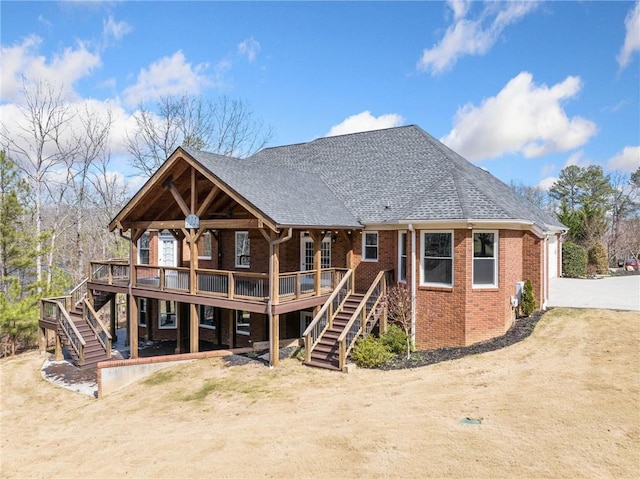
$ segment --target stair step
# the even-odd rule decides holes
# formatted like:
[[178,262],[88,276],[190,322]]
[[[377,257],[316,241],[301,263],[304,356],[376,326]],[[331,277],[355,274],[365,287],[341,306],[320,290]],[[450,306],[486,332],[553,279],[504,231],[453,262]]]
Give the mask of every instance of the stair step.
[[337,371],[339,371],[339,368],[337,362],[336,362],[335,366],[334,364],[317,361],[312,360],[312,361],[302,363],[306,366],[308,366],[315,367],[325,369]]

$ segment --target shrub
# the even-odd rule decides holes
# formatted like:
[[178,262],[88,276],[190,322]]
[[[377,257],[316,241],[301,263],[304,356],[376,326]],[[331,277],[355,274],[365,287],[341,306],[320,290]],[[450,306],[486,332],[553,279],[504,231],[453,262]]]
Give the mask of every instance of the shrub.
[[394,354],[387,349],[381,340],[370,335],[365,338],[358,341],[352,351],[351,357],[359,367],[368,368],[374,368],[381,367],[394,357]]
[[585,249],[575,243],[567,242],[563,244],[562,251],[562,268],[563,276],[573,278],[583,277],[586,275],[587,255]]
[[406,352],[407,344],[406,340],[406,336],[402,328],[397,325],[391,324],[388,328],[386,332],[382,334],[380,340],[387,350],[395,354],[400,354]]
[[588,265],[593,267],[594,272],[597,274],[604,274],[608,273],[608,261],[606,248],[602,242],[596,242],[588,251]]
[[526,280],[523,289],[521,297],[521,306],[522,316],[526,317],[530,316],[535,310],[535,297],[532,284],[530,280]]

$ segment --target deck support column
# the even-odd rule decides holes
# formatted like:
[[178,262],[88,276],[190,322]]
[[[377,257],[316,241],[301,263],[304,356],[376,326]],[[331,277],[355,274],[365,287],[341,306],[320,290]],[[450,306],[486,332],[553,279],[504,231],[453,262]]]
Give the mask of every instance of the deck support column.
[[55,349],[54,360],[57,361],[61,361],[64,359],[62,351],[62,344],[61,339],[59,334],[55,334]]
[[190,352],[194,353],[199,351],[199,310],[198,305],[192,303],[190,306]]
[[227,343],[230,349],[234,349],[234,310],[226,309],[227,333]]
[[129,336],[130,358],[134,359],[138,358],[138,346],[139,342],[138,333],[138,302],[136,297],[130,294],[129,307],[129,311],[130,313],[128,318]]
[[117,295],[114,295],[110,302],[110,333],[112,337],[112,342],[117,342]]
[[[272,302],[272,307],[279,304],[279,243],[277,243],[272,246],[272,283],[271,288]],[[277,366],[279,361],[279,314],[272,314],[271,329],[270,346],[271,366]]]

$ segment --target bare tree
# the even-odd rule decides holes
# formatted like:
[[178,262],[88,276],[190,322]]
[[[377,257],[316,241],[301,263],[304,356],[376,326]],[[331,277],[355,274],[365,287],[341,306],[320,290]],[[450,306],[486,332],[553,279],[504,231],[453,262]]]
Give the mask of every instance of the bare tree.
[[3,145],[15,160],[18,166],[25,174],[31,186],[35,202],[36,273],[39,291],[42,287],[44,242],[43,235],[43,203],[48,194],[48,176],[57,168],[64,165],[75,153],[76,146],[70,140],[70,122],[73,116],[63,97],[61,88],[42,81],[27,82],[23,81],[24,104],[19,106],[20,116],[14,120],[12,131],[3,121],[0,134]]
[[132,157],[132,166],[146,176],[151,176],[173,151],[181,145],[211,152],[239,157],[246,157],[263,147],[271,139],[271,131],[254,114],[244,102],[223,96],[213,102],[200,96],[163,96],[158,102],[156,112],[152,111],[141,105],[134,115],[136,126],[135,130],[127,135],[127,148]]
[[405,335],[407,356],[408,360],[410,357],[412,344],[411,343],[412,332],[411,295],[409,288],[401,283],[389,288],[387,295],[387,303],[389,316],[394,324],[400,327],[403,331]]

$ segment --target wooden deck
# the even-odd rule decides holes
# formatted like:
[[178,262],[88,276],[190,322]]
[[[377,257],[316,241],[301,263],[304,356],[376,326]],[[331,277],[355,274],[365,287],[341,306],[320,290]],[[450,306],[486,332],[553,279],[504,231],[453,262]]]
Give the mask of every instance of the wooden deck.
[[[88,287],[93,290],[120,293],[132,292],[136,296],[215,306],[230,309],[239,309],[266,314],[269,289],[269,275],[265,273],[256,273],[203,269],[195,269],[195,284],[191,284],[190,268],[135,265],[131,276],[131,266],[125,261],[108,261],[104,262],[92,262]],[[318,282],[316,270],[279,273],[279,300],[274,313],[279,314],[315,306],[323,303],[348,270],[344,268],[331,268],[321,270]]]

